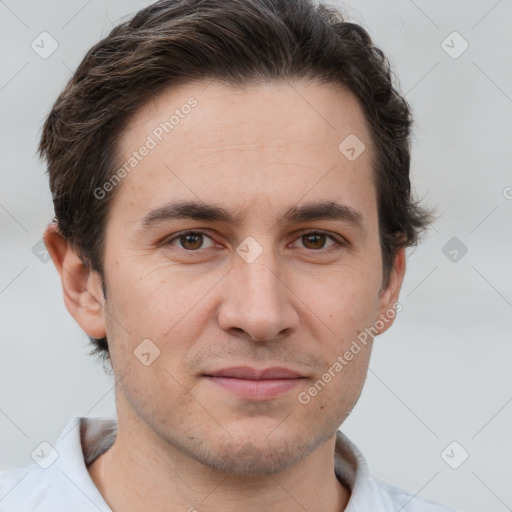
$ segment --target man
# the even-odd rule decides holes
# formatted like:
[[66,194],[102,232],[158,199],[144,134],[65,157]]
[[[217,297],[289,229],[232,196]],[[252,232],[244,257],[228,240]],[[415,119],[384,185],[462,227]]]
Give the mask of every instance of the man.
[[361,27],[345,22],[337,11],[302,0],[184,0],[159,2],[138,13],[90,50],[55,104],[44,126],[40,149],[47,160],[56,218],[45,233],[45,242],[60,275],[67,308],[112,369],[116,380],[117,421],[79,418],[71,420],[54,447],[57,460],[3,473],[0,479],[1,511],[78,511],[222,511],[429,512],[450,510],[369,477],[363,455],[338,429],[358,401],[368,368],[373,338],[390,327],[400,306],[398,300],[405,269],[405,247],[415,243],[429,216],[411,199],[409,177],[410,109],[391,84],[389,64]]

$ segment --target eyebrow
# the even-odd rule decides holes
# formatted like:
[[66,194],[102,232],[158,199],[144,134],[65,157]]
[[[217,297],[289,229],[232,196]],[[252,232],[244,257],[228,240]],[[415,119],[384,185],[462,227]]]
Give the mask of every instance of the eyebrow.
[[[244,217],[241,213],[233,213],[220,206],[193,201],[170,203],[151,211],[142,218],[140,222],[144,231],[162,222],[179,219],[190,219],[208,222],[219,222],[234,225],[241,223]],[[362,230],[366,230],[366,223],[363,215],[352,207],[332,201],[306,203],[299,206],[295,205],[286,210],[279,219],[277,223],[296,223],[321,220],[340,220],[354,225]]]
[[178,219],[191,219],[201,221],[214,222],[216,221],[231,224],[235,224],[242,220],[241,215],[234,215],[224,208],[219,206],[205,204],[200,202],[191,201],[183,202],[169,203],[150,212],[140,220],[143,228],[147,229],[161,222]]
[[333,201],[321,202],[310,203],[300,206],[294,206],[286,211],[283,216],[284,220],[290,223],[297,223],[306,221],[325,220],[341,220],[355,225],[363,229],[366,223],[362,214],[353,208]]

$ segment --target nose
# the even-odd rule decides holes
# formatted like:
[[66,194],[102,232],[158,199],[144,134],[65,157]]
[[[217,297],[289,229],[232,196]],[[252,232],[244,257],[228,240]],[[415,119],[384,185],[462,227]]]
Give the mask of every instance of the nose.
[[280,275],[278,263],[270,252],[264,251],[255,261],[248,263],[241,258],[237,258],[225,284],[225,292],[218,316],[218,321],[221,328],[233,335],[240,337],[248,337],[253,341],[272,341],[290,334],[296,330],[299,323],[299,317],[294,306],[294,295],[287,282],[284,275]]

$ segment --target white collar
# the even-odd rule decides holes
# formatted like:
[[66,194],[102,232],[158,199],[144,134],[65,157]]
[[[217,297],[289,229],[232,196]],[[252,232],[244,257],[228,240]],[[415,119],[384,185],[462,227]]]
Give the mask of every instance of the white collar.
[[[68,422],[54,446],[59,457],[45,470],[36,464],[13,470],[0,472],[0,511],[5,512],[61,512],[72,510],[76,512],[112,512],[106,503],[90,476],[87,466],[91,463],[114,443],[117,431],[117,423],[115,419],[107,418],[90,418],[76,417]],[[453,512],[453,510],[431,502],[423,500],[400,489],[370,477],[366,462],[361,452],[344,434],[337,431],[334,459],[334,470],[338,479],[350,490],[351,495],[345,512],[386,512],[405,509],[409,512]]]

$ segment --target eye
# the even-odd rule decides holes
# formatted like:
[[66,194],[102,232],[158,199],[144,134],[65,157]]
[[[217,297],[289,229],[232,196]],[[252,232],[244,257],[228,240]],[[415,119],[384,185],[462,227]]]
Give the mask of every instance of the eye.
[[214,241],[210,237],[205,234],[201,232],[191,231],[183,232],[179,234],[168,240],[167,245],[175,245],[183,249],[190,251],[194,251],[211,247],[214,245]]
[[[301,235],[297,240],[301,242],[303,248],[314,250],[319,250],[328,248],[337,245],[343,245],[340,241],[336,240],[333,236],[323,232],[309,232]],[[330,245],[326,245],[327,242]]]

